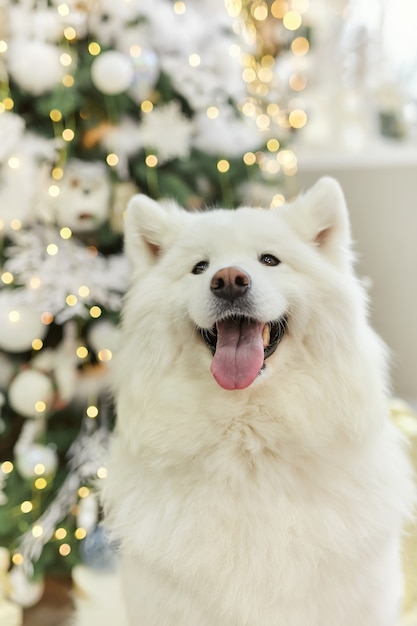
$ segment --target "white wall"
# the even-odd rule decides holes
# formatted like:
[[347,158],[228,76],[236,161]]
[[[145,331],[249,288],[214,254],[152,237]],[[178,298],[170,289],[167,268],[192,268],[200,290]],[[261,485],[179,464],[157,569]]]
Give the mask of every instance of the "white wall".
[[343,187],[350,210],[353,234],[359,255],[358,274],[371,278],[372,321],[374,326],[391,348],[393,359],[392,373],[395,393],[416,404],[417,398],[417,148],[408,149],[395,145],[384,146],[359,154],[336,154],[324,153],[298,154],[299,172],[292,182],[294,193],[307,188],[323,175],[331,175],[338,179]]

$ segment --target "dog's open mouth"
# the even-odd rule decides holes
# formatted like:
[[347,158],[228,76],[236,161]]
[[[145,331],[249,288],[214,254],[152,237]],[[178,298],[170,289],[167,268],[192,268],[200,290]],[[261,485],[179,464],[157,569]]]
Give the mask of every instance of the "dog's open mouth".
[[243,389],[249,386],[256,378],[264,367],[265,360],[274,353],[287,328],[287,317],[283,316],[278,320],[266,324],[244,316],[234,316],[219,321],[210,329],[200,329],[201,336],[213,354],[213,361],[211,367],[211,371],[218,384],[228,390]]

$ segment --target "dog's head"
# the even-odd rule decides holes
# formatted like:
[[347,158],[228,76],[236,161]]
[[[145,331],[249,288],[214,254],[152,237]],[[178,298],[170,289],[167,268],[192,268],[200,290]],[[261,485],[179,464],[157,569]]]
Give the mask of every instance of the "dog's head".
[[[144,308],[153,308],[157,319],[162,309],[171,320],[169,332],[183,334],[183,341],[199,339],[199,349],[212,356],[210,371],[220,386],[228,390],[248,388],[269,365],[278,358],[279,344],[289,341],[308,342],[309,333],[315,332],[315,342],[327,342],[326,335],[338,333],[334,319],[339,316],[346,317],[350,299],[346,294],[352,282],[349,221],[343,194],[337,182],[329,178],[323,178],[308,192],[297,199],[293,204],[270,210],[240,208],[235,211],[219,209],[198,213],[189,213],[172,204],[161,204],[141,195],[134,197],[129,204],[126,217],[125,240],[126,252],[133,265],[133,290],[137,302],[142,298]],[[151,326],[143,332],[153,332]]]

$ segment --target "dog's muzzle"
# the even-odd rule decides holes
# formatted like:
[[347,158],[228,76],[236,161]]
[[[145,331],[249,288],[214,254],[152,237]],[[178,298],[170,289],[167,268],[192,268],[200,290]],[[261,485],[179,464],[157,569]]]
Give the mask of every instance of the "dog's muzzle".
[[217,320],[211,329],[200,329],[200,333],[213,355],[211,371],[215,379],[221,387],[230,390],[247,388],[254,381],[265,366],[265,360],[274,353],[284,334],[287,327],[287,318],[284,314],[280,319],[266,323],[251,316],[253,306],[250,295],[251,283],[251,278],[245,271],[238,267],[231,266],[222,268],[215,273],[210,282],[210,289],[213,296],[213,305]]

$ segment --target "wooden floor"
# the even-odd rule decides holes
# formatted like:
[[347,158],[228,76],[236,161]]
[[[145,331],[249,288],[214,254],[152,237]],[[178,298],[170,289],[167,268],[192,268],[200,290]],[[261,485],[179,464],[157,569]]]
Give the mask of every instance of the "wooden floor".
[[45,585],[45,592],[43,597],[39,603],[33,607],[24,610],[24,615],[23,626],[66,626],[71,615],[72,610],[71,591],[71,581],[68,579],[47,579]]

